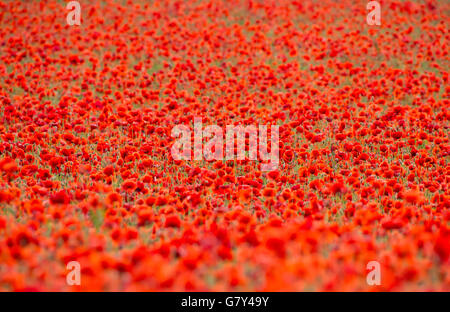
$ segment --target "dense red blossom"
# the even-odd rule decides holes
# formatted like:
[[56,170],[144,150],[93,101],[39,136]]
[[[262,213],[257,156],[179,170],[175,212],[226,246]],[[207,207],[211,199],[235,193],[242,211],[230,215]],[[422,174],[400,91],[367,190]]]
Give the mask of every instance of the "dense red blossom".
[[[356,1],[219,0],[215,1],[82,1],[82,25],[67,26],[65,1],[0,1],[0,291],[140,291],[182,290],[289,291],[316,290],[339,291],[391,291],[450,290],[450,161],[449,122],[449,1],[382,1],[382,26],[366,25],[366,2]],[[201,117],[203,125],[279,125],[280,161],[277,171],[261,171],[261,160],[187,161],[174,160],[171,153],[173,127],[181,123],[191,127],[194,117]],[[76,260],[81,264],[82,285],[66,285],[67,262]],[[377,260],[381,266],[381,286],[371,286],[366,283],[366,264]]]

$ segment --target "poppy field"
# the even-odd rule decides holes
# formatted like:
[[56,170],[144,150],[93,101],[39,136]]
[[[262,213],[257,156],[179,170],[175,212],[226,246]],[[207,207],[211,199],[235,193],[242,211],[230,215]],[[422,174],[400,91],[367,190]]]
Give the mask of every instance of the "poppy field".
[[[67,1],[0,1],[0,291],[450,291],[450,129],[449,39],[450,1],[381,1],[381,25],[367,25],[367,1],[253,0],[81,1],[81,25],[67,25]],[[194,129],[194,118],[204,126],[262,125],[279,130],[279,162],[267,171],[259,153],[255,159],[175,159],[170,151],[177,139],[171,134],[178,124]],[[79,263],[81,282],[72,286],[67,280],[69,262]],[[375,284],[367,283],[368,263],[379,263],[380,281]]]

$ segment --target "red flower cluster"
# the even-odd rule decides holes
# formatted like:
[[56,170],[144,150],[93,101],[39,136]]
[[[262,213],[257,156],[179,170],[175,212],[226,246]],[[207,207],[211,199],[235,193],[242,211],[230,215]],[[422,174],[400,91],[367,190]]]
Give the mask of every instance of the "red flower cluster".
[[[353,1],[218,0],[214,1],[83,1],[81,26],[67,26],[64,3],[53,1],[8,1],[0,3],[0,291],[35,290],[49,291],[222,290],[303,291],[450,290],[450,231],[449,54],[449,1],[390,1],[382,4],[382,26],[367,26],[365,2]],[[172,128],[178,124],[191,124],[195,116],[201,116],[204,124],[231,125],[279,125],[280,159],[278,171],[262,172],[259,161],[178,161],[171,158]],[[81,268],[81,286],[71,286],[66,283],[66,263],[78,260]],[[366,263],[377,260],[381,266],[381,286],[366,284]]]

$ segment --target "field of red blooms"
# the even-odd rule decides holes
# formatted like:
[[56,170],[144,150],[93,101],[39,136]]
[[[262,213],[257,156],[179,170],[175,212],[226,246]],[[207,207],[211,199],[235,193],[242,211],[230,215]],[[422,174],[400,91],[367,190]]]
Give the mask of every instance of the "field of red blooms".
[[[417,291],[450,291],[450,128],[449,41],[450,2],[446,1],[381,1],[381,26],[366,24],[367,1],[298,0],[80,1],[82,12],[81,26],[68,26],[66,1],[1,1],[0,13],[0,291]],[[259,160],[174,160],[170,152],[175,139],[170,134],[176,124],[192,125],[193,117],[201,117],[204,125],[279,125],[279,169],[263,172]],[[67,263],[78,260],[81,270],[81,285],[67,285]],[[369,261],[380,262],[381,285],[369,285],[366,279]]]

